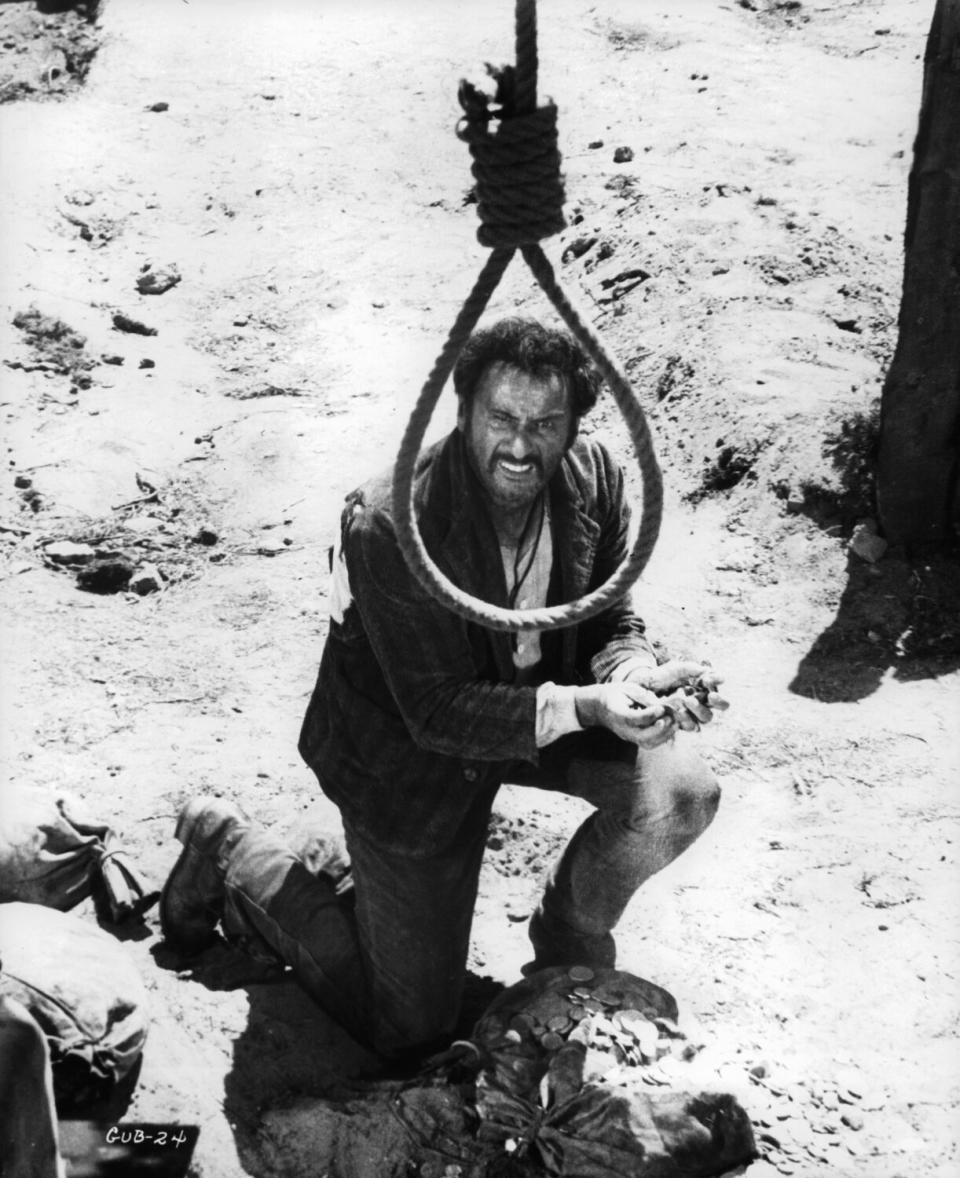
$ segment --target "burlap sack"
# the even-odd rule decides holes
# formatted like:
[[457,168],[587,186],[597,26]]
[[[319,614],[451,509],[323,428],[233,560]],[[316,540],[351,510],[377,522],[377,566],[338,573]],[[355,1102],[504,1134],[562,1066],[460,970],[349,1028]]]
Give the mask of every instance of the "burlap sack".
[[50,1049],[54,1091],[59,1112],[83,1110],[108,1099],[115,1088],[140,1059],[147,1033],[147,995],[139,975],[124,946],[93,923],[42,905],[14,902],[0,905],[0,994],[21,1003],[44,1032]]
[[507,989],[488,1008],[471,1037],[479,1058],[474,1101],[480,1119],[477,1142],[499,1145],[530,1172],[568,1178],[712,1178],[757,1157],[752,1128],[746,1112],[731,1095],[688,1086],[684,1065],[685,1044],[674,999],[662,988],[622,971],[576,967],[544,970]]
[[0,803],[0,903],[18,900],[68,911],[92,894],[101,916],[114,922],[140,917],[158,898],[159,892],[146,889],[133,867],[127,852],[119,845],[109,825],[91,818],[85,811],[83,804],[66,792],[23,787],[6,790]]

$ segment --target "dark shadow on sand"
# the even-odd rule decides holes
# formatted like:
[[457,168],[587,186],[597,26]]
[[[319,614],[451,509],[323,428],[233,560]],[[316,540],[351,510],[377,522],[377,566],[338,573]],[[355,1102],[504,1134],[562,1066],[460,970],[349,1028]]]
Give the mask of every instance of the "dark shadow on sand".
[[[397,1078],[394,1070],[370,1050],[356,1041],[299,986],[291,972],[275,964],[254,959],[221,940],[189,964],[193,982],[213,991],[244,989],[250,999],[247,1024],[234,1043],[232,1066],[224,1081],[224,1113],[232,1128],[245,1173],[255,1176],[275,1174],[275,1166],[263,1155],[262,1120],[267,1110],[287,1108],[305,1097],[340,1104],[370,1093],[379,1082]],[[487,1006],[504,987],[490,978],[468,973],[460,1022],[452,1038],[466,1037]],[[152,950],[160,968],[182,970],[185,963],[163,943]]]
[[935,678],[960,667],[960,554],[954,552],[914,556],[888,552],[878,563],[872,564],[851,553],[848,559],[847,580],[834,621],[821,633],[800,663],[790,688],[795,694],[827,702],[855,702],[874,693],[891,670],[895,680],[906,681]]

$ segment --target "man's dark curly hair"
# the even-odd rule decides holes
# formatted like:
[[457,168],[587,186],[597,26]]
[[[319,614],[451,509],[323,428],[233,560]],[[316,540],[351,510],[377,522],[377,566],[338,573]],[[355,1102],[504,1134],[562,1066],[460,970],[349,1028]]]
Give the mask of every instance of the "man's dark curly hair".
[[532,318],[510,317],[473,333],[458,358],[453,373],[455,391],[465,404],[470,403],[485,369],[492,363],[503,362],[534,376],[548,376],[554,373],[567,378],[571,394],[571,407],[576,421],[596,405],[601,378],[577,342],[566,333],[549,328]]

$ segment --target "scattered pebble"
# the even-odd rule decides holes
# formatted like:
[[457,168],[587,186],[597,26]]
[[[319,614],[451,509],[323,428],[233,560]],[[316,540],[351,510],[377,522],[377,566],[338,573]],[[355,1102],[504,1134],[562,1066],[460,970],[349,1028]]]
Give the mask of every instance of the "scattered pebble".
[[181,275],[177,266],[173,264],[155,268],[148,264],[143,269],[137,279],[136,284],[138,291],[143,294],[158,295],[166,292],[181,281]]
[[862,559],[873,564],[882,558],[888,546],[887,541],[876,533],[876,524],[872,521],[865,521],[855,528],[849,544],[850,550]]
[[141,369],[152,369],[156,367],[155,361],[149,358],[142,358],[139,363],[138,367]]
[[115,329],[128,333],[149,336],[156,336],[158,333],[156,328],[150,327],[137,320],[130,317],[121,312],[115,312],[112,317],[113,325]]
[[158,113],[162,113],[169,110],[169,103],[165,101],[159,101],[149,105],[145,109],[149,112]]
[[72,205],[79,207],[87,207],[94,203],[95,197],[89,190],[83,189],[76,189],[65,195],[65,200]]
[[634,160],[634,152],[632,148],[628,146],[621,146],[615,149],[613,159],[614,163],[625,163]]
[[82,565],[90,563],[95,559],[96,553],[95,549],[89,545],[67,541],[56,541],[45,546],[42,551],[46,559],[56,564],[63,565]]
[[562,256],[562,261],[567,261],[578,258],[590,250],[597,241],[596,236],[582,236],[574,239],[565,247]]
[[156,592],[163,588],[164,580],[159,570],[154,564],[146,563],[135,570],[129,579],[127,589],[141,596]]
[[77,587],[90,592],[106,594],[118,592],[126,588],[134,571],[134,566],[128,558],[121,556],[111,556],[94,560],[88,565],[80,569],[77,576]]

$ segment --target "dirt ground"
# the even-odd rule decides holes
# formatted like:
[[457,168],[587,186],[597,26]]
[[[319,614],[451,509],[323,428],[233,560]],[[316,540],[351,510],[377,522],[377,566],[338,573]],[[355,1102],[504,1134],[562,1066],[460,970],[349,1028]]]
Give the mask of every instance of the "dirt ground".
[[[870,462],[882,376],[895,340],[906,191],[931,5],[912,0],[837,3],[554,1],[540,8],[541,92],[558,101],[570,226],[547,246],[568,286],[633,380],[651,420],[668,490],[663,534],[635,596],[651,632],[669,651],[707,657],[723,675],[731,709],[696,737],[723,778],[724,800],[712,830],[637,896],[620,930],[621,966],[669,988],[706,1043],[705,1057],[752,1115],[763,1154],[749,1176],[834,1174],[841,1178],[956,1178],[960,1091],[957,994],[958,624],[956,559],[879,551],[870,529]],[[219,793],[292,838],[335,818],[294,746],[326,630],[326,559],[345,492],[391,461],[416,394],[482,262],[466,151],[454,134],[457,80],[513,58],[511,3],[106,0],[99,11],[40,12],[28,0],[0,5],[1,336],[5,474],[0,491],[3,759],[10,782],[70,789],[119,830],[147,876],[160,883],[175,859],[174,816],[192,794]],[[151,994],[151,1033],[127,1120],[199,1125],[194,1176],[291,1178],[335,1173],[350,1114],[332,1097],[375,1064],[290,983],[244,984],[226,950],[187,970],[162,945],[155,908],[141,929],[120,933]],[[580,819],[582,804],[506,787],[496,808],[469,961],[480,994],[516,980],[527,953],[525,926],[545,867]],[[552,314],[518,259],[495,297],[490,313]],[[603,403],[586,425],[634,467],[615,408]],[[430,436],[452,424],[449,393]]]

